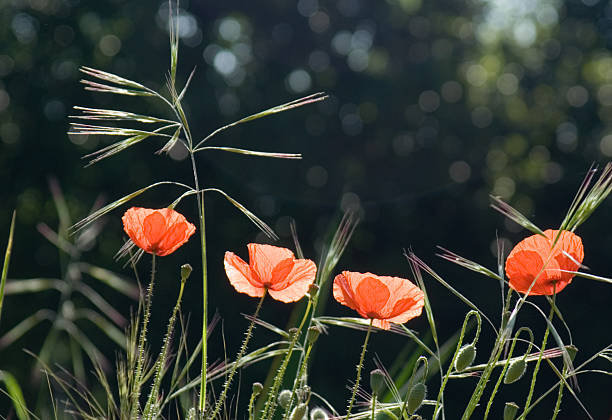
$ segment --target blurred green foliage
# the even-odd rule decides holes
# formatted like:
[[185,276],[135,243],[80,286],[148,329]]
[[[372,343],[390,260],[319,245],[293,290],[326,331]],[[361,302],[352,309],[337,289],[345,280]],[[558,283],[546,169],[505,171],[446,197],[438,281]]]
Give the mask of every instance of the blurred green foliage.
[[[338,209],[357,208],[363,220],[339,267],[396,275],[409,273],[401,249],[411,247],[457,288],[491,310],[498,303],[495,286],[434,258],[437,244],[493,268],[496,235],[509,247],[525,234],[488,208],[488,194],[500,195],[544,229],[558,225],[589,165],[612,157],[612,3],[603,0],[427,1],[417,0],[312,0],[253,2],[181,1],[181,42],[178,77],[184,81],[195,66],[196,72],[185,101],[196,139],[233,120],[316,91],[325,91],[332,97],[323,103],[226,131],[218,140],[221,145],[304,154],[301,161],[268,161],[210,151],[200,169],[205,186],[220,187],[244,203],[278,231],[282,245],[291,246],[289,220],[294,217],[306,256],[314,259]],[[169,62],[166,1],[3,0],[0,6],[0,180],[0,238],[6,238],[13,209],[19,214],[9,278],[53,276],[59,260],[55,248],[41,239],[34,227],[41,221],[55,228],[59,223],[46,179],[54,175],[63,186],[70,215],[83,218],[100,193],[110,201],[156,181],[170,179],[189,182],[191,175],[178,148],[167,158],[152,154],[164,144],[148,142],[84,170],[80,157],[104,145],[102,137],[66,136],[73,105],[108,107],[111,97],[82,91],[78,67],[84,65],[115,73],[157,88],[163,85]],[[208,200],[211,300],[228,325],[240,332],[246,324],[238,312],[251,312],[255,304],[231,290],[221,269],[224,250],[244,251],[246,242],[264,240],[250,224],[223,200]],[[610,288],[579,279],[558,300],[574,330],[574,340],[587,355],[608,344],[610,334],[596,323],[609,317]],[[612,238],[607,222],[612,212],[608,201],[579,232],[585,243],[585,264],[601,275],[612,273],[608,251]],[[109,216],[93,250],[94,264],[120,271],[112,256],[123,242],[119,213]],[[341,366],[351,373],[345,354],[317,354],[320,370],[313,380],[325,391],[336,390],[338,402],[344,400]],[[434,305],[448,309],[438,320],[446,337],[456,331],[465,308],[435,284],[430,291]],[[609,416],[611,409],[606,388],[596,379],[583,386],[583,398],[597,419]],[[7,297],[3,306],[3,329],[18,323],[44,302]],[[187,262],[198,267],[197,240],[163,262],[161,277]],[[134,205],[162,207],[174,197],[162,188],[138,198]],[[396,338],[376,340],[371,350],[392,360],[396,352],[388,349],[404,344]],[[12,366],[0,366],[26,379],[32,359],[10,356]],[[193,281],[183,306],[199,318],[198,285]],[[112,99],[114,109],[142,110],[143,101]],[[264,308],[262,317],[288,318],[290,308],[275,306]],[[348,331],[320,339],[332,348],[338,340],[355,339]],[[158,322],[161,326],[172,303],[164,301],[160,291]],[[159,103],[144,102],[147,113],[165,116]],[[581,416],[568,399],[563,419]],[[128,318],[131,302],[117,302]],[[22,347],[34,349],[41,343],[24,341]],[[184,213],[195,221],[195,205]],[[177,282],[161,285],[176,292]],[[222,350],[218,335],[212,349]],[[329,304],[330,311],[344,311]]]

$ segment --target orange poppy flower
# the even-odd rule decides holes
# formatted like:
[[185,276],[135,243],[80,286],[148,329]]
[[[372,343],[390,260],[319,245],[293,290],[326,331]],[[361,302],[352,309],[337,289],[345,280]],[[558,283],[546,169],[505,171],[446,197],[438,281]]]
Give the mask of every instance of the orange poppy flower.
[[563,231],[553,249],[553,240],[560,231],[548,229],[543,233],[547,236],[536,234],[524,239],[514,247],[507,258],[505,268],[510,287],[518,292],[527,293],[535,278],[535,282],[528,295],[551,295],[564,289],[571,281],[574,275],[560,270],[577,271],[584,257],[583,245],[580,237],[569,231]]
[[373,320],[372,325],[388,330],[391,322],[401,324],[420,315],[424,304],[424,292],[408,280],[399,277],[381,276],[370,273],[361,273],[344,271],[335,277],[333,287],[334,298],[340,303],[357,311],[362,317]]
[[135,244],[146,252],[160,256],[164,256],[172,253],[187,241],[195,231],[195,226],[187,221],[183,215],[176,211],[168,208],[156,209],[152,209],[133,207],[126,211],[122,218],[124,229],[130,238]]
[[225,253],[224,262],[225,270],[231,284],[239,292],[254,297],[262,297],[267,290],[272,298],[286,303],[300,300],[308,291],[309,287],[313,284],[316,274],[316,266],[314,262],[308,259],[295,259],[293,252],[285,248],[268,245],[250,243],[248,247],[249,255],[249,264],[233,253],[229,251]]

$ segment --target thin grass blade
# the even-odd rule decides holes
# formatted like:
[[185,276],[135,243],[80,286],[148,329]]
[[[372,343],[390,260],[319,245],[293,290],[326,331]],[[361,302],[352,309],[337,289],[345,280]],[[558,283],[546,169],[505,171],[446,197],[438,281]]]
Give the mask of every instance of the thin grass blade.
[[1,319],[2,311],[5,292],[6,279],[7,279],[12,250],[14,235],[16,215],[16,211],[14,211],[12,216],[7,246],[5,253],[2,272],[0,279],[0,321]]
[[490,197],[492,201],[491,207],[499,212],[508,218],[526,229],[530,230],[531,232],[545,236],[542,230],[533,223],[521,213],[508,204],[503,201],[500,197],[493,196],[491,195]]
[[497,274],[483,266],[475,262],[460,256],[459,255],[440,246],[437,247],[443,252],[435,255],[446,260],[459,265],[473,271],[498,280],[503,281],[503,279]]
[[83,66],[78,69],[82,72],[92,77],[107,81],[118,85],[131,87],[133,88],[145,90],[147,89],[145,86],[137,82],[122,77],[111,73],[88,67]]
[[272,115],[309,104],[324,100],[329,97],[322,92],[320,92],[280,105],[279,105],[241,119],[237,121],[219,128],[210,134],[196,145],[195,150],[202,144],[219,133],[227,129],[235,126],[241,124]]
[[83,112],[83,115],[76,115],[68,116],[71,118],[87,120],[132,121],[142,123],[163,123],[178,124],[176,121],[164,119],[147,115],[133,113],[124,111],[107,109],[83,107],[81,106],[74,106],[73,109]]
[[80,231],[101,217],[113,210],[152,188],[162,185],[171,185],[180,186],[189,190],[192,188],[187,185],[171,181],[160,181],[140,189],[117,200],[101,208],[75,224],[69,228],[70,233],[74,234]]
[[237,148],[229,147],[208,146],[196,149],[194,152],[209,150],[217,150],[240,154],[244,155],[253,156],[273,158],[288,159],[302,159],[302,154],[287,153],[265,152],[249,150]]
[[232,204],[237,208],[246,216],[265,234],[270,238],[275,240],[279,239],[275,232],[264,222],[260,219],[253,213],[244,206],[230,196],[222,190],[215,188],[204,189],[204,192],[216,192],[222,195]]
[[3,382],[6,389],[6,392],[12,401],[13,406],[16,414],[19,420],[29,420],[31,417],[24,398],[22,390],[18,382],[12,374],[6,371],[2,370],[0,372],[0,381]]

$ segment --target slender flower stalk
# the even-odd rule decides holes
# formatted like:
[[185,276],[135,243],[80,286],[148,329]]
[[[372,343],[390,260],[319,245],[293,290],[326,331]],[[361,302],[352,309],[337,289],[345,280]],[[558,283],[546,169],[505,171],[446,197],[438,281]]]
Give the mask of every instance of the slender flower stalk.
[[518,420],[525,420],[527,417],[534,391],[537,377],[542,358],[543,353],[546,347],[547,343],[548,336],[550,332],[550,324],[554,315],[555,311],[555,300],[556,294],[553,294],[553,299],[551,308],[548,319],[547,325],[542,342],[540,349],[539,356],[533,371],[531,383],[528,396],[526,401],[524,410],[522,414]]
[[131,418],[134,420],[138,420],[138,413],[140,393],[142,377],[142,372],[145,358],[144,349],[146,338],[147,328],[150,317],[150,312],[155,278],[156,262],[156,255],[152,253],[152,258],[151,279],[146,293],[143,319],[141,328],[137,353],[137,361],[132,392],[131,391],[132,397]]
[[252,318],[239,351],[227,377],[222,392],[217,401],[210,418],[214,419],[221,410],[224,404],[229,389],[234,376],[239,366],[239,362],[246,352],[248,344],[252,335],[253,329],[263,303],[266,293],[260,298],[260,299]]
[[348,420],[350,416],[352,410],[356,395],[360,382],[361,376],[361,372],[363,365],[364,360],[367,346],[371,332],[374,319],[370,319],[370,321],[364,342],[363,344],[359,362],[356,368],[357,374],[355,383],[353,387],[352,394],[348,404],[347,412],[345,420]]
[[272,419],[276,409],[276,396],[281,385],[287,367],[299,337],[312,307],[312,299],[309,299],[306,309],[299,326],[294,333],[286,354],[274,380],[272,387],[268,392],[268,394],[261,418],[261,420]]
[[182,276],[179,293],[178,297],[168,324],[167,330],[159,357],[156,364],[154,379],[151,391],[149,395],[143,416],[146,419],[153,419],[157,418],[158,412],[157,402],[165,365],[168,358],[168,352],[176,321],[177,315],[181,305],[184,288],[187,278]]
[[[560,383],[555,406],[551,420],[556,420],[557,417],[560,411],[560,408],[565,387],[565,382],[562,380],[560,380]],[[562,378],[565,378],[567,371],[568,370],[566,365],[564,365],[562,372]]]

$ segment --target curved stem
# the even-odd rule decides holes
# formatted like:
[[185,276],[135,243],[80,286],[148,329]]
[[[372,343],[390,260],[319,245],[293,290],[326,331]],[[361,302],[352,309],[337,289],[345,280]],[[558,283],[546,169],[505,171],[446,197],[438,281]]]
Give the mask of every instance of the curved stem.
[[364,359],[369,338],[371,333],[372,327],[373,319],[371,319],[367,332],[366,337],[363,344],[359,362],[356,369],[357,371],[357,375],[355,383],[353,387],[351,398],[349,402],[346,417],[345,419],[348,420],[350,416],[355,399],[356,393],[360,383],[361,376],[361,372],[363,365]]
[[223,390],[209,418],[214,419],[223,406],[226,396],[234,376],[238,368],[240,359],[243,357],[246,352],[248,344],[250,340],[254,326],[266,294],[267,290],[260,299],[260,300],[252,318],[237,356],[225,382]]
[[139,401],[143,367],[144,363],[144,348],[148,323],[150,318],[150,311],[155,277],[156,259],[156,255],[152,253],[152,258],[151,279],[146,293],[143,320],[141,328],[137,353],[137,360],[132,392],[132,396],[131,419],[138,419],[138,415]]
[[313,345],[309,343],[304,356],[301,362],[297,373],[294,380],[293,386],[291,392],[291,396],[284,415],[283,419],[288,419],[290,414],[293,402],[294,397],[296,392],[298,382],[300,382],[304,374]]

